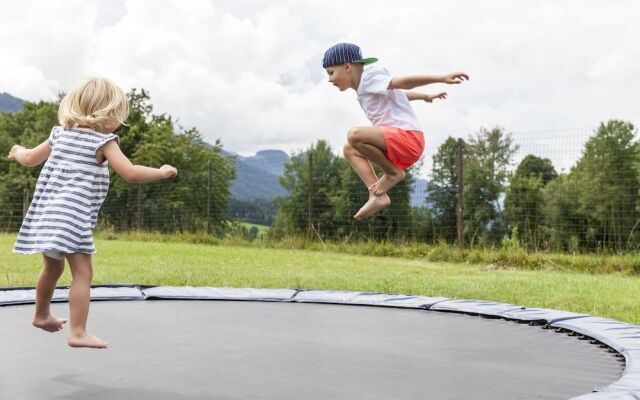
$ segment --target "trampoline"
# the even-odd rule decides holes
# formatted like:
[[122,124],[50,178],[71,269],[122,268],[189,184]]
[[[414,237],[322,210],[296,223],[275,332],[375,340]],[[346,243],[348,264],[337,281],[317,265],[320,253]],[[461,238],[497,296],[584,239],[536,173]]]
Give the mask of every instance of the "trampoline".
[[[89,329],[110,343],[108,351],[67,348],[65,333],[48,334],[30,326],[35,291],[31,288],[0,289],[0,311],[3,372],[0,376],[0,399],[439,399],[640,399],[640,373],[635,362],[640,351],[640,327],[575,313],[487,302],[371,293],[297,290],[123,286],[93,287]],[[53,313],[68,316],[67,288],[59,288],[54,295]]]

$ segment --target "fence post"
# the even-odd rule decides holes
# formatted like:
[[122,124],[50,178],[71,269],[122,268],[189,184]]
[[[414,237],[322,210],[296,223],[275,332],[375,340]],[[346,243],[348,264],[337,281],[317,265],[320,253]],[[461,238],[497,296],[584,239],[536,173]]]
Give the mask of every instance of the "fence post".
[[208,175],[207,196],[207,233],[210,234],[211,232],[211,160],[208,160]]
[[23,218],[26,217],[30,203],[29,200],[29,191],[27,187],[24,187],[23,190]]
[[143,219],[142,212],[141,202],[142,196],[142,184],[138,184],[137,199],[137,216],[136,220],[137,224],[137,230],[139,231],[141,230],[142,222],[142,217]]
[[308,178],[307,197],[308,205],[307,203],[308,209],[308,216],[307,233],[309,238],[313,238],[313,210],[312,191],[313,193],[312,173],[313,155],[310,149],[308,152]]
[[464,143],[463,139],[458,139],[456,151],[457,190],[456,197],[456,216],[457,238],[459,246],[463,246],[464,242],[464,233],[463,210],[463,149]]

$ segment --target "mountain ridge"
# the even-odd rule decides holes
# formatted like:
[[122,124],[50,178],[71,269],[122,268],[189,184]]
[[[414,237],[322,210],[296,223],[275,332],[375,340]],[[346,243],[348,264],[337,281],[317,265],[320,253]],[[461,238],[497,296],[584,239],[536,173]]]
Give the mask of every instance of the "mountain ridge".
[[5,92],[0,92],[0,112],[16,112],[22,110],[23,105],[25,101],[10,94]]

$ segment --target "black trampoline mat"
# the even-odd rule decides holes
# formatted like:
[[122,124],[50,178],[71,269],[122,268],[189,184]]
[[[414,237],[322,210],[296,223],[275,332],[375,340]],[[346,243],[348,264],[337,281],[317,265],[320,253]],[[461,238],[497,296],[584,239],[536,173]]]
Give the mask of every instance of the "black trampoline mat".
[[[157,300],[92,302],[89,318],[89,331],[109,343],[108,350],[73,349],[66,346],[66,332],[51,334],[32,327],[33,305],[0,306],[0,339],[2,343],[0,386],[0,398],[5,399],[308,399],[566,399],[591,392],[595,386],[604,386],[618,379],[624,367],[614,355],[599,347],[565,334],[513,322],[458,314],[410,309],[342,305],[229,301],[187,301]],[[56,303],[51,308],[57,316],[68,317],[68,303]]]

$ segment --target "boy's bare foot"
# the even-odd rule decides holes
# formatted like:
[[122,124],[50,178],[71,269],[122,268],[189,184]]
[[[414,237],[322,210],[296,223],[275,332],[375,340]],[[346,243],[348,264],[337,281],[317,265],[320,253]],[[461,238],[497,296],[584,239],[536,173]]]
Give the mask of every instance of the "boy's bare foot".
[[400,169],[396,169],[394,172],[390,173],[385,172],[381,178],[369,188],[372,193],[379,196],[387,192],[398,183],[404,179],[405,175],[404,171]]
[[361,209],[355,214],[354,218],[358,220],[362,220],[372,215],[382,209],[390,205],[390,199],[387,194],[383,194],[379,196],[371,195],[369,199]]
[[107,348],[107,343],[96,337],[87,333],[81,335],[70,335],[67,342],[70,347],[77,347],[96,348],[100,349]]
[[52,315],[47,316],[49,317],[43,318],[34,317],[32,321],[32,325],[36,327],[44,330],[50,332],[56,332],[62,330],[64,325],[67,321],[66,319],[58,318]]

